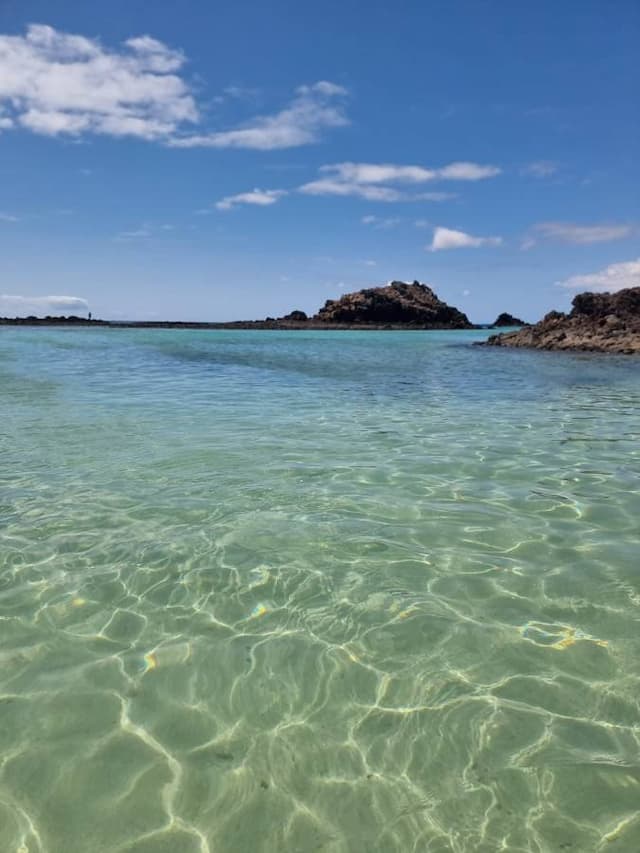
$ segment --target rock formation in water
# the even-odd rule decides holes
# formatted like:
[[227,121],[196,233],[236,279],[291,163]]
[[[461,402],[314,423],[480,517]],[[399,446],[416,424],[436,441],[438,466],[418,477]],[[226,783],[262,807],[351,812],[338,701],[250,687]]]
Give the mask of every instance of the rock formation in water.
[[430,287],[415,281],[411,284],[394,280],[387,286],[366,289],[343,295],[339,300],[328,300],[324,306],[312,320],[317,323],[355,326],[370,325],[412,326],[422,328],[472,328],[472,325],[464,313],[440,300]]
[[280,318],[279,318],[278,322],[284,322],[282,323],[292,322],[294,323],[307,322],[308,318],[307,314],[301,310],[293,310],[288,314]]
[[502,312],[496,319],[492,325],[495,327],[522,326],[528,325],[523,321],[506,312]]
[[528,347],[543,349],[592,351],[631,354],[640,354],[640,286],[611,293],[581,293],[573,299],[571,312],[567,314],[551,310],[539,323],[514,332],[491,336],[486,344],[495,346]]

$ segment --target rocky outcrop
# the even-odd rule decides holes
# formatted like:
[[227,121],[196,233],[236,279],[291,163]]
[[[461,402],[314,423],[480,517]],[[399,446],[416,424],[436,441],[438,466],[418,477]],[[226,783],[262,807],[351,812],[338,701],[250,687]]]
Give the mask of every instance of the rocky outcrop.
[[551,311],[539,323],[511,333],[504,333],[490,337],[486,343],[493,346],[526,347],[553,350],[571,350],[634,354],[640,354],[640,286],[613,293],[583,293],[574,297],[570,314]]
[[527,325],[525,322],[519,319],[508,313],[502,312],[496,319],[492,325],[495,327],[523,326]]
[[307,314],[301,310],[293,310],[288,314],[278,319],[281,322],[291,322],[296,323],[303,322],[307,322],[308,318]]
[[355,326],[375,325],[408,326],[419,328],[472,328],[472,325],[464,313],[440,300],[430,287],[415,281],[411,284],[394,280],[388,286],[364,289],[353,293],[346,294],[337,300],[328,300],[324,306],[312,320],[318,323]]

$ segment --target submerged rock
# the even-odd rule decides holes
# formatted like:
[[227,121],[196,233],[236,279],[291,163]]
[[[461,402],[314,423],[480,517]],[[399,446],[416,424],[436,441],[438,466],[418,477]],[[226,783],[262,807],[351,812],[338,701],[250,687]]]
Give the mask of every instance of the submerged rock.
[[313,320],[320,323],[358,325],[377,324],[409,326],[424,328],[472,328],[472,325],[464,313],[440,300],[431,288],[416,281],[411,284],[394,280],[387,286],[366,289],[346,294],[337,300],[328,300]]
[[502,312],[496,319],[492,325],[495,327],[522,326],[528,325],[523,321],[506,312]]
[[640,354],[640,286],[611,293],[580,293],[573,299],[571,312],[567,314],[552,310],[538,323],[515,332],[494,335],[485,343],[495,346],[524,347],[559,350],[574,350],[634,354]]

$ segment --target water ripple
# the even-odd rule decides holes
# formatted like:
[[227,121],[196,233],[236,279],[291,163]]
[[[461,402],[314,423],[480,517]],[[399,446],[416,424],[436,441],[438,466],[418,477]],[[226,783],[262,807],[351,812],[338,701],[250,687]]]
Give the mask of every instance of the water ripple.
[[640,684],[639,659],[640,375],[628,360],[473,349],[463,343],[478,333],[261,333],[3,329],[0,473],[0,849],[20,853],[193,853],[259,851],[534,853],[640,849]]

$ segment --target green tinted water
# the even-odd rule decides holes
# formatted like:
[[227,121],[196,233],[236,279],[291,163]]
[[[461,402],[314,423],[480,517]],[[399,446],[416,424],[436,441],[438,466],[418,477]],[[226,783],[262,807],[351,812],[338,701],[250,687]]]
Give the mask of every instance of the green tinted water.
[[328,853],[638,851],[640,844],[640,363],[637,359],[479,349],[468,345],[483,333],[315,333],[1,329],[0,334],[0,850],[23,853],[324,851]]

